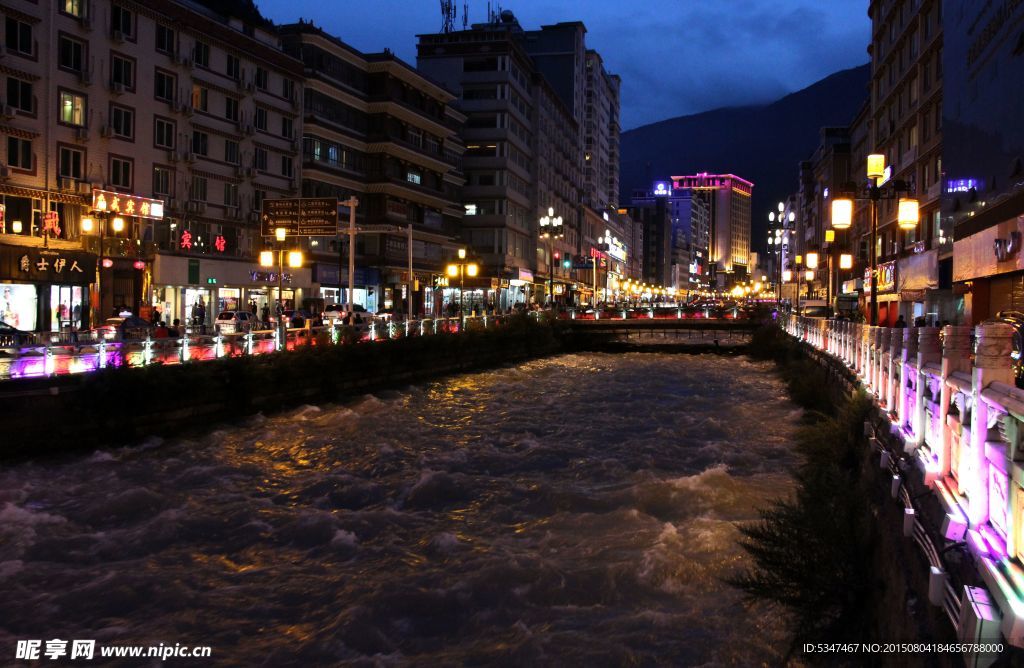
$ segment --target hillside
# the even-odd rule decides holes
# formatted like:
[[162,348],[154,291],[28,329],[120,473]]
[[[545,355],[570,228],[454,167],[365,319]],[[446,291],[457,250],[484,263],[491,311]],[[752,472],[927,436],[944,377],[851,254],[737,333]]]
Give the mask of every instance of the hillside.
[[628,203],[633,189],[650,187],[652,181],[678,175],[706,172],[734,173],[755,183],[753,207],[753,249],[763,249],[768,214],[777,201],[798,188],[798,163],[809,157],[817,145],[819,129],[824,126],[848,124],[868,95],[870,65],[866,65],[838,72],[808,87],[767,105],[718,109],[693,115],[677,117],[624,132],[621,138],[621,202]]

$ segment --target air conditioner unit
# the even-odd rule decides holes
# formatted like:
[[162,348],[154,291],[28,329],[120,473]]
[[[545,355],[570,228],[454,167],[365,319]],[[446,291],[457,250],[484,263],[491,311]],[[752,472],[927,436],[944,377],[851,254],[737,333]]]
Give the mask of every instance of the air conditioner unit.
[[166,209],[171,210],[177,210],[179,204],[177,198],[167,198],[165,201],[165,205]]
[[87,127],[78,127],[75,132],[76,140],[81,141],[87,141],[89,138],[89,132]]
[[8,179],[11,174],[9,166],[5,165],[0,165],[0,179]]
[[167,152],[167,160],[173,163],[178,161],[178,155],[176,151],[172,149]]
[[108,138],[114,136],[114,129],[111,125],[106,125],[101,128],[101,136]]
[[78,193],[83,195],[87,195],[91,194],[94,185],[89,182],[85,181],[77,181],[77,187]]
[[125,92],[125,88],[124,84],[116,82],[112,82],[110,88],[112,94],[119,95],[123,94]]
[[92,81],[92,74],[91,70],[84,69],[79,72],[79,78],[80,82],[84,85],[91,85]]
[[253,178],[255,175],[255,169],[252,167],[246,167],[244,171],[244,176],[248,178]]
[[184,159],[188,162],[195,162],[196,160],[196,154],[190,151],[186,151],[184,155]]
[[6,118],[12,118],[16,116],[17,112],[13,106],[9,105],[3,105],[2,110],[2,115]]
[[124,42],[126,36],[122,31],[114,29],[116,30],[112,30],[111,39],[116,42]]
[[71,191],[76,190],[76,185],[74,179],[69,177],[58,177],[58,189],[62,191]]

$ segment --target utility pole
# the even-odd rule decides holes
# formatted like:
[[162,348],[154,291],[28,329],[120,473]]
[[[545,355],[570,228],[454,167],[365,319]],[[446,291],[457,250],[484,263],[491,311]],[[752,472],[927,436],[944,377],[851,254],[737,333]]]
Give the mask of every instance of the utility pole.
[[[349,207],[349,227],[348,231],[349,239],[348,287],[346,310],[349,314],[353,312],[354,300],[355,249],[356,237],[357,231],[355,225],[356,208],[360,202],[354,195],[341,203]],[[340,271],[339,273],[339,298],[340,296]]]
[[413,229],[412,224],[407,225],[408,237],[407,243],[408,251],[408,270],[409,274],[408,279],[407,307],[409,320],[413,320],[413,291],[415,283],[413,272]]

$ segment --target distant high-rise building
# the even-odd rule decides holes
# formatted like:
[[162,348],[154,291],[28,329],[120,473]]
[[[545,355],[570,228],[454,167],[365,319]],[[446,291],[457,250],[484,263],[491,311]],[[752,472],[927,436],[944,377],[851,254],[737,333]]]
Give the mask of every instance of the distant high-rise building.
[[751,198],[754,184],[735,175],[699,173],[691,176],[672,176],[672,191],[690,190],[706,193],[710,207],[709,239],[710,271],[717,288],[727,288],[737,281],[747,279],[750,248],[751,222]]
[[673,189],[670,181],[656,181],[650,191],[639,190],[634,192],[631,203],[636,207],[649,207],[663,199],[669,215],[669,281],[667,285],[683,291],[698,290],[709,286],[708,257],[710,226],[710,198],[707,192],[699,190]]
[[[480,280],[496,293],[487,297],[504,306],[522,300],[538,300],[552,279],[557,301],[585,300],[594,285],[565,258],[596,253],[604,230],[602,214],[616,203],[607,188],[618,180],[618,79],[604,72],[596,52],[588,62],[584,24],[575,21],[543,26],[540,30],[524,31],[511,12],[505,11],[466,30],[419,36],[417,68],[454,92],[459,98],[457,106],[468,116],[464,136],[466,145],[463,238],[485,264]],[[538,221],[551,210],[563,220],[560,239],[545,238]],[[600,120],[602,141],[588,131],[588,100],[596,100],[605,107]],[[585,137],[591,137],[595,150],[585,153]],[[588,173],[589,161],[604,167]],[[589,76],[597,65],[602,76]],[[585,213],[585,206],[597,212]]]
[[620,77],[606,72],[600,54],[589,49],[586,53],[587,74],[586,101],[584,127],[584,203],[593,209],[600,211],[618,206],[619,177],[619,99]]

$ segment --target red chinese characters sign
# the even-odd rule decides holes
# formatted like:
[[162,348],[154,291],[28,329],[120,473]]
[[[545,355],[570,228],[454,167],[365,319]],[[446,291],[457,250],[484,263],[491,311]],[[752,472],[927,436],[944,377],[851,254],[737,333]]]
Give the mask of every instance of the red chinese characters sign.
[[92,190],[92,210],[99,212],[109,212],[122,215],[154,219],[162,219],[164,215],[164,200],[152,199],[116,192],[97,189]]
[[214,246],[217,251],[221,253],[225,252],[226,246],[226,241],[225,237],[221,235],[217,235],[214,242]]

